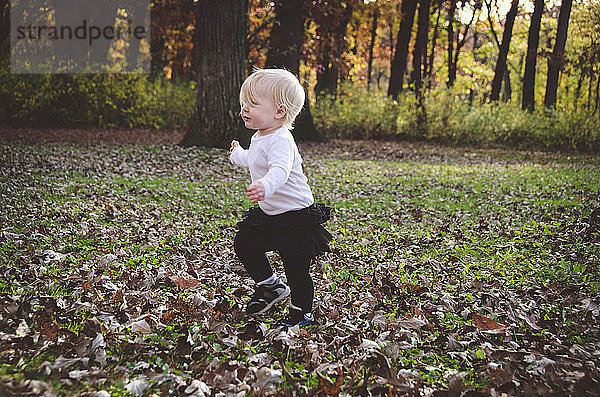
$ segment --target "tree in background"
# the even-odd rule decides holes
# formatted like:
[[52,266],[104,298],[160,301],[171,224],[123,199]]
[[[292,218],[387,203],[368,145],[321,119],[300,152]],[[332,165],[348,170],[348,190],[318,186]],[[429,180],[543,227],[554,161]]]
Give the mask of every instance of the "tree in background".
[[151,42],[150,46],[151,58],[151,76],[156,77],[160,76],[164,74],[164,69],[167,65],[166,56],[166,25],[167,27],[166,19],[168,15],[168,0],[153,0],[151,6]]
[[164,76],[170,79],[175,78],[187,81],[194,78],[195,70],[193,63],[194,43],[193,34],[195,26],[194,3],[190,0],[153,0],[151,10],[151,73],[153,77]]
[[411,85],[416,94],[417,100],[417,128],[422,134],[425,133],[427,116],[426,114],[424,92],[422,85],[423,73],[423,65],[426,65],[430,12],[430,0],[419,0],[419,9],[417,33],[412,56],[413,60],[413,66],[411,74]]
[[[502,50],[502,43],[497,34],[494,21],[492,14],[495,12],[500,25],[506,25],[506,21],[508,14],[504,16],[504,21],[502,24],[502,16],[499,14],[500,8],[499,0],[484,0],[484,4],[486,5],[487,13],[487,19],[489,24],[488,28],[492,38],[498,49],[498,54],[500,54]],[[508,53],[507,56],[507,60],[503,75],[501,82],[504,88],[502,98],[503,102],[507,102],[511,99],[512,91],[511,77],[509,66],[513,66],[508,61]],[[497,67],[498,56],[496,56],[496,65]],[[518,68],[514,68],[512,69],[519,70]],[[512,34],[511,39],[512,41]]]
[[494,78],[492,82],[492,86],[490,98],[493,102],[499,100],[499,96],[501,88],[502,81],[504,77],[504,73],[506,72],[507,58],[510,46],[510,42],[512,38],[512,32],[518,9],[518,0],[512,0],[510,9],[507,14],[502,38],[502,42],[496,64]]
[[197,98],[195,111],[186,134],[181,143],[182,147],[195,145],[220,148],[227,147],[232,139],[237,139],[244,143],[248,141],[239,116],[239,89],[243,81],[246,51],[245,47],[247,26],[247,0],[208,0],[195,3],[196,27],[198,40],[195,42],[198,60],[197,69]]
[[271,31],[275,17],[274,9],[275,5],[268,0],[249,0],[248,22],[246,68],[246,75],[249,75],[255,67],[264,67],[269,47]]
[[[478,92],[490,93],[491,89],[481,89],[499,82],[500,57],[506,59],[500,93],[501,97],[530,110],[544,99],[544,90],[550,96],[554,88],[553,106],[557,105],[556,91],[564,88],[565,94],[560,97],[560,107],[593,111],[600,108],[600,36],[596,28],[600,23],[600,0],[579,1],[572,5],[574,15],[567,17],[567,0],[562,7],[553,0],[543,9],[539,0],[533,14],[517,12],[508,52],[504,52],[499,31],[509,22],[501,12],[503,0],[432,0],[429,20],[414,21],[417,4],[424,9],[419,0],[378,0],[366,2],[357,0],[285,0],[274,2],[267,0],[249,0],[251,6],[246,17],[250,28],[246,37],[248,53],[241,57],[246,75],[254,66],[265,67],[266,62],[298,72],[312,101],[316,92],[346,93],[338,89],[341,83],[378,96],[383,88],[396,99],[410,70],[410,87],[423,86],[423,97],[437,98],[440,94],[472,106],[485,100],[475,98]],[[208,8],[210,3],[187,0],[150,0],[152,4],[152,76],[163,76],[186,95],[198,95],[197,90],[216,92],[211,86],[185,84],[200,70],[199,63],[208,61],[192,55],[202,53],[197,48],[208,41],[202,25],[195,29],[194,4]],[[40,98],[49,98],[64,105],[61,109],[72,107],[88,99],[92,109],[95,94],[113,81],[112,77],[86,86],[75,82],[78,76],[65,75],[43,78],[11,76],[12,87],[19,87],[24,78],[39,83]],[[5,43],[3,57],[6,64],[9,58],[7,37],[8,0],[0,0],[0,43]],[[29,101],[27,92],[21,98],[15,93],[11,109],[31,106],[22,104],[35,103],[31,110],[22,112],[19,120],[29,119],[44,102]],[[116,42],[119,60],[127,55],[129,64],[133,63],[133,56],[140,51],[126,41]],[[131,106],[153,103],[145,98],[154,92],[139,85],[139,92],[126,97]],[[74,116],[68,111],[60,109],[60,117],[70,120],[112,120],[108,105],[102,117]],[[129,16],[125,4],[144,0],[111,1],[117,3],[116,16],[123,19]],[[30,11],[41,15],[50,0],[44,0]],[[535,54],[549,58],[549,71],[536,61]],[[55,15],[59,24],[72,22],[72,15]],[[481,2],[488,5],[488,23],[479,16],[483,10]],[[299,118],[295,132],[300,141],[304,135]],[[574,26],[567,41],[565,36],[569,19]],[[89,14],[94,14],[92,6],[81,3],[81,8]],[[520,95],[510,99],[511,83]],[[164,124],[151,120],[144,124],[158,127]],[[284,59],[280,55],[291,50],[294,55]],[[537,52],[533,41],[539,29]],[[444,83],[453,90],[443,94]],[[133,124],[124,117],[123,126],[137,125]],[[177,128],[188,120],[182,115]],[[549,57],[551,53],[558,53],[562,45],[562,55]],[[222,60],[219,65],[229,67],[230,63]],[[75,85],[80,91],[78,95],[72,94]],[[293,15],[287,8],[301,10]],[[542,78],[549,78],[546,85],[539,82]],[[413,29],[418,37],[411,40]],[[275,25],[276,17],[283,21]],[[318,109],[325,109],[324,101]],[[3,114],[17,114],[12,110]]]
[[0,0],[0,67],[8,66],[10,62],[10,5],[8,0]]
[[[585,102],[587,111],[591,110],[594,86],[595,88],[595,93],[593,113],[595,114],[598,110],[600,99],[600,30],[596,27],[600,26],[600,2],[593,4],[589,4],[584,8],[576,8],[572,17],[574,24],[572,31],[578,32],[582,38],[577,41],[577,47],[575,53],[570,56],[570,66],[572,70],[572,74],[578,74],[577,83],[574,93],[574,109],[577,110],[579,105],[580,100]],[[587,78],[587,95],[582,94],[583,83]]]
[[544,0],[534,0],[534,10],[531,16],[531,20],[528,35],[526,61],[523,79],[522,96],[522,109],[524,110],[533,111],[535,106],[535,78],[536,72],[537,54],[539,42],[539,37],[541,21],[544,8]]
[[391,65],[389,84],[387,95],[396,100],[402,88],[406,67],[408,55],[408,49],[414,21],[414,16],[417,4],[417,0],[403,0],[402,2],[400,26],[398,30],[394,55]]
[[557,31],[556,40],[553,52],[548,61],[548,72],[544,105],[549,108],[554,108],[556,105],[559,75],[565,61],[565,44],[567,39],[567,35],[570,13],[571,12],[572,0],[563,0],[561,4]]
[[456,64],[453,63],[454,39],[454,29],[456,9],[456,0],[449,0],[449,6],[447,18],[447,42],[448,40],[447,49],[447,66],[448,70],[447,87],[452,87],[456,79]]
[[[270,34],[270,40],[265,66],[271,67],[285,68],[297,76],[299,75],[300,58],[305,40],[304,28],[305,22],[305,17],[304,0],[280,0],[275,3],[275,16]],[[312,140],[316,140],[320,139],[320,135],[315,127],[313,118],[310,109],[310,102],[307,94],[305,98],[304,106],[301,112],[296,119],[293,132],[296,139],[300,141]]]
[[427,59],[424,69],[424,77],[427,81],[427,89],[430,90],[432,86],[432,75],[433,71],[434,59],[440,23],[440,18],[442,9],[442,5],[445,0],[437,0],[436,13],[436,17],[431,40],[431,50]]
[[427,59],[427,49],[429,28],[430,8],[430,0],[419,0],[418,22],[417,33],[412,55],[412,69],[410,77],[411,83],[417,93],[420,93],[422,86],[423,70],[423,65],[426,65]]
[[341,69],[343,68],[342,59],[342,55],[346,48],[346,41],[345,37],[348,24],[352,15],[354,5],[353,1],[333,0],[321,0],[313,2],[310,18],[317,24],[317,34],[320,39],[318,46],[318,52],[317,83],[315,87],[315,94],[317,97],[323,94],[336,94],[339,76],[344,74]]
[[[462,48],[466,42],[470,28],[479,12],[481,8],[481,2],[477,0],[475,2],[472,6],[472,11],[470,21],[464,26],[464,30],[461,29],[462,24],[456,20],[457,0],[450,0],[447,21],[447,37],[448,41],[447,46],[447,60],[448,76],[446,84],[450,88],[454,86],[457,74],[459,56]],[[455,33],[454,29],[455,24],[457,24],[457,29]],[[456,41],[456,48],[453,46]],[[462,4],[468,4],[466,2]]]
[[369,45],[367,65],[367,91],[370,91],[371,84],[371,80],[373,64],[373,52],[377,35],[377,31],[379,12],[378,8],[375,5],[375,3],[371,3],[374,5],[371,12],[372,12],[371,33]]
[[[58,26],[78,26],[84,18],[90,25],[103,26],[114,26],[120,6],[117,1],[93,2],[84,2],[69,0],[53,0],[42,13],[46,19],[49,10],[53,10],[54,23]],[[100,65],[106,65],[111,47],[111,40],[100,40],[92,45],[84,40],[56,40],[52,46],[54,57],[55,67],[66,72],[73,70],[85,70],[87,66],[94,68]]]

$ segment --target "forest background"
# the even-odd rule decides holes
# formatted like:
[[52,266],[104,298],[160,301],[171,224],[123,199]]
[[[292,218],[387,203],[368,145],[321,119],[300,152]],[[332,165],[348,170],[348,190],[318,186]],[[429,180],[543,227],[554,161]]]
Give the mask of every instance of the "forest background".
[[[107,73],[11,74],[7,38],[8,2],[1,0],[0,135],[0,395],[77,395],[89,397],[159,395],[201,396],[216,395],[392,395],[455,396],[506,395],[541,396],[560,395],[597,396],[600,389],[600,191],[598,60],[600,1],[470,2],[413,0],[395,1],[152,1],[150,40],[133,47],[127,40],[114,42],[107,55]],[[284,301],[265,315],[246,317],[244,310],[254,285],[232,249],[237,223],[251,204],[244,193],[249,180],[247,171],[228,163],[229,140],[251,134],[241,126],[237,96],[242,79],[256,67],[283,66],[298,74],[310,97],[294,131],[303,159],[303,167],[318,200],[333,206],[331,252],[321,256],[311,269],[316,291],[314,328],[281,330],[276,321],[286,311]],[[150,61],[150,73],[122,73],[136,58]],[[276,272],[284,274],[277,253],[272,256]],[[128,9],[117,8],[119,19],[128,18]],[[98,3],[78,1],[82,8]]]
[[[600,148],[599,76],[600,2],[594,0],[536,1],[469,0],[289,1],[272,2],[261,0],[217,2],[170,0],[151,1],[151,42],[136,48],[124,40],[109,53],[111,68],[107,74],[11,74],[9,68],[9,1],[2,1],[0,120],[6,125],[160,129],[189,131],[183,143],[220,147],[227,145],[230,138],[248,135],[231,120],[231,133],[212,139],[202,135],[217,122],[197,117],[201,97],[223,97],[227,99],[209,112],[213,119],[238,110],[236,94],[216,93],[207,80],[229,79],[207,74],[207,65],[202,63],[220,45],[195,26],[218,25],[245,31],[238,53],[243,71],[236,74],[249,74],[254,67],[284,66],[298,74],[309,95],[309,128],[302,122],[295,131],[299,140],[327,138],[397,138],[477,145],[594,152]],[[150,57],[151,74],[119,73],[134,54]],[[279,62],[275,53],[288,47],[287,60]],[[239,87],[243,75],[230,80]]]

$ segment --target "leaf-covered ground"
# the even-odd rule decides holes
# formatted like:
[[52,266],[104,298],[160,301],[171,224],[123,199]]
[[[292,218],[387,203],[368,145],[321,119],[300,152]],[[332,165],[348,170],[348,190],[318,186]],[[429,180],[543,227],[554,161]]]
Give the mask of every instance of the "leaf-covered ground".
[[[301,145],[305,169],[318,200],[335,208],[335,217],[327,226],[334,235],[333,252],[314,262],[317,326],[305,330],[277,328],[273,321],[286,310],[282,304],[265,316],[245,317],[243,310],[253,286],[231,249],[235,223],[250,205],[243,192],[250,179],[245,171],[228,164],[226,150],[177,147],[175,143],[182,135],[141,132],[0,130],[0,395],[287,395],[597,395],[600,387],[600,157],[476,149],[455,149],[420,144],[340,141]],[[271,255],[277,272],[283,271],[276,254]]]

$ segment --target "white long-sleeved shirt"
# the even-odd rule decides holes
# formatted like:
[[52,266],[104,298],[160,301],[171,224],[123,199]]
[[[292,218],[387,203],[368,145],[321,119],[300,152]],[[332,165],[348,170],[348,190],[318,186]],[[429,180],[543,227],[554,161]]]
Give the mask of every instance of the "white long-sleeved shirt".
[[268,215],[276,215],[288,211],[302,209],[314,204],[314,197],[302,169],[302,158],[292,135],[286,127],[282,127],[274,132],[260,137],[257,131],[252,137],[249,148],[245,150],[239,145],[233,150],[230,156],[230,161],[239,166],[249,168],[252,182],[262,182],[265,190],[265,198],[258,203],[261,209]]

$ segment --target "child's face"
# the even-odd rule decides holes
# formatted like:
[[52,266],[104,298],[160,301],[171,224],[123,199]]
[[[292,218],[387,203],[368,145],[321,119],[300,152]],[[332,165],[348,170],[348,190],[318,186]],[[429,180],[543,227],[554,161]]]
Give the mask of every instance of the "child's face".
[[285,115],[285,108],[282,106],[277,107],[269,96],[259,92],[255,97],[254,102],[244,103],[242,106],[240,114],[245,124],[245,128],[256,130],[263,135],[274,131],[283,125],[283,118]]

